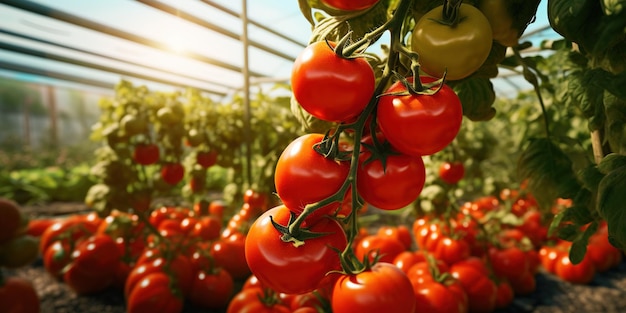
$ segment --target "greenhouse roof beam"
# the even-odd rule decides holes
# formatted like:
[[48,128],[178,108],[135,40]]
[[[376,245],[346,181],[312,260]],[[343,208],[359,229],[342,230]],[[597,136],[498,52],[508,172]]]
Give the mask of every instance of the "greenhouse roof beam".
[[[122,59],[88,51],[82,49],[71,47],[61,44],[43,39],[33,37],[28,35],[20,34],[0,28],[0,34],[4,34],[27,40],[61,48],[85,54],[91,56],[107,59],[112,61],[125,63],[131,65],[128,61]],[[146,65],[138,65],[132,62],[132,65],[155,71],[159,71],[165,73],[189,79],[198,80],[198,78],[183,74],[170,71],[167,70]],[[229,89],[233,87],[217,81],[210,81],[209,84]],[[224,95],[224,92],[218,91],[213,91],[209,89],[202,90],[217,95]],[[47,58],[47,53],[45,57]],[[133,74],[132,76],[137,76]]]
[[[2,3],[13,7],[79,26],[112,36],[155,48],[164,51],[168,51],[168,47],[164,44],[147,38],[130,33],[105,25],[88,20],[53,8],[29,1],[15,0],[3,0]],[[241,67],[226,63],[197,53],[185,52],[183,56],[199,61],[217,66],[239,73],[243,70]],[[264,77],[264,73],[252,72],[251,75],[255,76]]]
[[[307,45],[295,39],[285,35],[254,20],[248,18],[247,20],[249,24],[254,26],[265,31],[283,39],[290,42],[300,46],[304,48]],[[241,14],[224,6],[214,2],[210,0],[200,0],[204,3],[234,17],[242,18]]]
[[[218,26],[205,20],[176,8],[160,2],[151,0],[135,0],[137,1],[151,7],[173,15],[223,35],[236,40],[241,40],[241,35]],[[248,40],[249,45],[289,61],[293,61],[295,57],[289,55],[253,40]]]
[[20,64],[16,64],[0,60],[0,66],[3,70],[7,70],[30,74],[51,78],[53,78],[91,86],[103,88],[110,89],[114,86],[110,83],[101,81],[77,76],[73,75],[45,70]]

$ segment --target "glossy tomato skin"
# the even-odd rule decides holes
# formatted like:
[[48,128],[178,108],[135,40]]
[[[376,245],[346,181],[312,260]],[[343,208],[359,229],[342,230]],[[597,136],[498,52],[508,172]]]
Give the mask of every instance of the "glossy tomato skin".
[[334,122],[347,121],[360,114],[372,97],[375,86],[375,78],[373,70],[365,58],[360,57],[347,59],[337,55],[332,48],[336,44],[320,41],[311,44],[303,50],[294,62],[291,77],[293,95],[303,109],[318,119]]
[[[435,95],[392,95],[392,93],[405,92],[407,87],[399,80],[389,87],[385,93],[389,94],[380,98],[377,110],[378,124],[384,136],[395,150],[406,155],[417,156],[424,156],[433,154],[445,148],[457,135],[461,126],[463,115],[461,103],[458,97],[450,87],[445,84]],[[423,83],[433,82],[434,78],[426,77],[420,77]],[[413,82],[413,78],[408,78],[409,82]]]
[[91,294],[99,292],[111,286],[114,280],[115,274],[119,265],[121,256],[117,246],[111,237],[102,234],[98,234],[90,237],[78,244],[72,254],[72,259],[63,277],[65,282],[78,294]]
[[482,65],[487,58],[491,50],[493,37],[491,27],[486,17],[474,6],[467,4],[461,4],[459,11],[460,21],[455,27],[439,23],[443,18],[443,6],[437,7],[428,12],[416,23],[412,36],[411,48],[419,54],[420,69],[432,76],[441,78],[447,70],[446,76],[447,80],[459,80],[472,74]]
[[457,183],[464,177],[465,173],[465,169],[463,163],[459,162],[444,162],[439,169],[439,177],[445,182],[452,185]]
[[414,312],[415,306],[415,297],[411,283],[406,275],[393,264],[381,262],[372,266],[371,270],[367,270],[355,275],[344,275],[339,278],[335,284],[331,299],[332,312],[337,313],[348,313],[352,312],[367,313],[394,312]]
[[353,11],[364,10],[370,8],[376,4],[380,0],[321,0],[325,5],[331,7],[335,9],[346,11]]
[[221,269],[216,269],[212,272],[198,271],[193,282],[191,291],[189,295],[189,300],[197,306],[200,307],[210,309],[221,309],[227,307],[229,301],[233,294],[234,288],[234,281],[228,272],[220,268]]
[[270,300],[264,298],[264,294],[268,292],[260,287],[252,287],[250,288],[244,288],[233,297],[228,306],[226,313],[239,313],[243,312],[266,313],[291,313],[290,308],[280,303],[268,304],[266,305],[263,301]]
[[355,255],[359,260],[363,260],[366,256],[371,262],[376,256],[380,262],[394,263],[393,262],[396,256],[406,250],[404,244],[394,237],[387,237],[376,235],[369,235],[360,240],[355,248]]
[[554,270],[555,274],[562,279],[571,283],[578,284],[586,284],[592,281],[595,275],[596,271],[594,267],[591,259],[587,257],[583,258],[581,262],[577,264],[573,264],[570,259],[568,254],[565,253],[556,261]]
[[248,264],[253,273],[263,285],[268,287],[279,293],[298,294],[309,292],[314,290],[324,283],[329,271],[341,269],[337,252],[333,248],[342,251],[347,246],[347,239],[341,225],[335,220],[328,217],[323,217],[303,226],[312,232],[329,234],[316,238],[305,240],[303,245],[296,247],[293,243],[282,241],[281,234],[271,223],[272,218],[277,224],[286,225],[290,218],[290,210],[282,205],[270,209],[258,218],[251,227],[248,233],[245,244],[245,256]]
[[459,262],[451,266],[450,271],[453,277],[460,281],[467,293],[469,306],[469,312],[491,312],[495,309],[497,297],[497,286],[490,277],[487,269],[483,262],[475,258],[471,258],[467,260]]
[[468,311],[468,299],[462,285],[457,281],[453,279],[449,279],[444,282],[432,280],[426,280],[420,283],[416,282],[412,282],[416,300],[416,312],[449,313],[464,313]]
[[163,272],[156,272],[147,275],[141,280],[133,290],[127,300],[127,313],[167,312],[174,313],[182,312],[183,306],[183,299],[176,295],[170,287],[171,279],[168,275]]
[[247,236],[240,232],[234,232],[225,238],[221,238],[214,243],[211,248],[211,253],[216,265],[223,268],[228,271],[231,276],[235,279],[245,279],[251,274],[251,270],[246,260],[245,252],[246,254],[246,240]]
[[[275,184],[277,193],[285,206],[297,213],[301,213],[306,205],[320,201],[338,192],[347,177],[349,170],[349,163],[339,162],[325,157],[313,149],[314,145],[319,144],[324,138],[323,134],[310,133],[297,138],[288,145],[280,156],[275,169]],[[338,208],[340,203],[334,203],[321,208],[314,213],[316,217],[329,213]]]
[[40,299],[35,289],[30,281],[20,277],[10,276],[12,277],[5,277],[0,287],[0,303],[3,313],[40,313]]
[[368,203],[379,209],[388,210],[395,210],[403,208],[415,201],[420,194],[424,186],[426,174],[424,163],[421,157],[402,154],[391,154],[386,156],[383,166],[383,161],[379,159],[370,159],[373,154],[366,147],[359,157],[359,165],[357,171],[357,189],[362,198]]

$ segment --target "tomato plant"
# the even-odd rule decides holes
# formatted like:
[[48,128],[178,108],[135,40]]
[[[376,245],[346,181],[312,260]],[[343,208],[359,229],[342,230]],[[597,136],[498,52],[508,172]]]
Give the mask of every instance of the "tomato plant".
[[302,245],[297,246],[292,242],[286,242],[282,240],[282,234],[273,224],[287,225],[291,218],[291,212],[286,206],[279,206],[269,210],[255,221],[248,232],[245,245],[245,256],[252,272],[262,284],[278,292],[296,294],[313,291],[323,284],[328,272],[341,269],[337,252],[343,250],[347,243],[345,234],[340,224],[331,218],[323,217],[303,226],[310,232],[320,233],[325,235],[315,238],[306,239]]

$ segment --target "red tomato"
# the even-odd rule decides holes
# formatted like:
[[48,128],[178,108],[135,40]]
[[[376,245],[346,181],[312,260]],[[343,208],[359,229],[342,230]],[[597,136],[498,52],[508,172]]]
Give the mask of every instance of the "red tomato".
[[85,218],[78,216],[74,216],[69,218],[57,221],[48,227],[42,234],[40,238],[39,249],[40,253],[44,253],[49,245],[51,245],[54,241],[59,240],[62,236],[64,242],[68,242],[72,241],[76,242],[92,233],[97,231],[99,223],[98,224],[85,221]]
[[218,153],[215,151],[198,151],[196,155],[196,163],[200,165],[200,166],[204,168],[208,168],[216,164],[217,163]]
[[363,260],[367,257],[371,261],[378,257],[379,262],[383,262],[392,263],[397,255],[407,250],[404,245],[404,244],[397,239],[393,237],[373,235],[369,235],[360,240],[354,250],[354,254],[359,260]]
[[214,258],[216,266],[224,268],[235,279],[242,279],[246,278],[252,273],[246,261],[245,251],[246,239],[246,235],[239,232],[234,232],[226,238],[221,238],[212,245],[211,252],[211,256]]
[[210,241],[218,239],[220,237],[221,229],[221,222],[216,217],[212,216],[205,216],[200,218],[196,224],[195,224],[191,233],[193,236],[199,238],[204,241]]
[[33,219],[29,221],[26,233],[31,236],[40,237],[46,229],[56,222],[57,221],[56,219],[48,218],[40,218],[38,219]]
[[333,49],[335,44],[331,42],[321,41],[311,44],[303,50],[294,62],[291,77],[291,83],[294,96],[302,108],[316,118],[327,121],[336,122],[348,121],[361,113],[373,96],[375,85],[375,78],[373,70],[366,59],[362,57],[350,58],[344,58],[336,54]]
[[499,248],[493,247],[489,249],[489,259],[495,274],[501,278],[505,278],[510,281],[521,278],[523,276],[531,272],[531,266],[530,261],[525,251],[516,246],[513,246],[505,248]]
[[427,260],[422,250],[417,251],[404,251],[400,253],[394,258],[393,263],[395,265],[403,271],[403,272],[408,273],[408,271],[414,264]]
[[71,260],[71,256],[72,252],[70,249],[70,244],[62,241],[55,241],[46,249],[42,256],[44,267],[49,274],[54,277],[60,279],[62,276],[62,272],[63,268],[69,264]]
[[539,256],[541,264],[546,271],[550,273],[555,273],[555,267],[558,259],[559,259],[566,253],[562,250],[554,247],[548,246],[543,246],[539,251]]
[[587,249],[587,255],[594,265],[597,272],[603,272],[619,265],[622,260],[622,251],[611,245],[608,239],[608,232],[600,230],[595,234],[590,237]]
[[411,283],[406,275],[393,264],[381,262],[374,265],[370,269],[354,275],[342,275],[335,284],[331,299],[332,312],[345,312],[374,313],[387,312],[413,312],[416,306],[416,300]]
[[509,282],[505,280],[500,280],[497,284],[497,289],[496,304],[495,309],[501,309],[505,308],[511,304],[514,300],[515,294]]
[[126,297],[129,297],[143,278],[152,273],[163,272],[174,275],[176,284],[172,286],[176,286],[182,293],[184,295],[188,295],[191,289],[193,280],[193,266],[189,258],[181,254],[179,254],[169,260],[163,257],[159,256],[153,259],[138,260],[137,264],[129,274],[125,284],[124,290]]
[[249,205],[253,208],[262,208],[264,212],[265,211],[269,202],[269,200],[266,194],[257,191],[253,189],[247,189],[244,193],[243,199],[244,203],[250,204]]
[[90,237],[78,244],[72,254],[72,260],[68,267],[64,272],[63,278],[67,285],[80,295],[97,293],[107,288],[112,285],[121,257],[117,246],[111,237],[102,234],[98,234]]
[[470,256],[470,249],[469,245],[466,241],[453,239],[448,236],[443,234],[444,230],[443,227],[436,223],[426,222],[418,218],[413,225],[415,238],[418,247],[431,253],[435,258],[443,261],[450,265],[467,258]]
[[190,302],[199,307],[207,309],[221,309],[227,307],[228,304],[233,294],[234,288],[234,281],[228,272],[223,269],[219,268],[210,273],[203,271],[199,271],[196,275],[194,279],[189,297]]
[[572,264],[568,254],[563,254],[560,258],[556,260],[554,271],[554,273],[562,279],[571,283],[578,284],[586,284],[592,281],[595,275],[596,271],[590,258],[586,257],[578,264]]
[[291,242],[284,242],[281,238],[281,233],[272,225],[272,220],[281,225],[286,225],[290,218],[291,211],[282,205],[267,211],[253,223],[246,238],[245,247],[245,257],[252,272],[264,285],[279,293],[298,294],[312,291],[325,282],[326,275],[329,271],[341,269],[337,252],[333,248],[342,251],[347,246],[347,239],[342,227],[335,219],[324,217],[302,226],[315,233],[324,233],[328,235],[306,240],[303,245],[297,246]]
[[514,294],[521,296],[528,295],[532,293],[536,290],[536,280],[535,273],[526,273],[526,275],[520,277],[510,281],[510,284],[513,289]]
[[165,312],[172,313],[182,312],[183,306],[183,299],[176,295],[170,286],[173,280],[165,272],[155,272],[147,275],[140,281],[132,291],[127,299],[127,313]]
[[150,165],[155,163],[159,160],[160,154],[158,145],[149,143],[147,144],[137,144],[134,148],[132,157],[135,162],[142,165]]
[[426,259],[422,261],[417,262],[410,267],[406,272],[407,276],[413,285],[432,281],[436,280],[440,280],[441,277],[434,277],[433,272],[441,274],[449,272],[449,266],[445,262],[433,258],[430,260]]
[[21,277],[12,276],[10,277],[4,277],[2,282],[0,285],[0,303],[2,308],[2,312],[7,313],[40,313],[40,300],[38,295],[31,282]]
[[365,10],[375,5],[380,0],[322,0],[322,3],[327,6],[340,10],[349,11]]
[[405,207],[415,201],[420,194],[424,186],[426,173],[423,161],[420,156],[413,156],[391,153],[385,157],[383,167],[383,161],[379,159],[371,159],[372,153],[365,147],[359,158],[359,165],[357,171],[357,189],[362,198],[368,203],[377,208],[387,210],[396,210]]
[[167,163],[162,166],[161,171],[161,177],[167,184],[174,185],[178,184],[184,177],[184,168],[182,164],[178,163]]
[[464,176],[465,172],[465,168],[462,162],[444,162],[439,169],[439,177],[445,182],[449,184],[455,184],[459,182]]
[[[277,162],[275,173],[275,181],[276,191],[285,206],[296,213],[301,213],[306,205],[320,201],[338,192],[346,179],[349,171],[349,163],[339,162],[327,158],[315,150],[314,146],[320,143],[325,136],[321,134],[306,134],[292,141],[282,153]],[[336,202],[319,209],[314,214],[318,217],[333,212],[338,208],[340,203]]]
[[451,266],[450,271],[453,277],[459,280],[467,293],[469,306],[469,312],[492,312],[495,308],[497,296],[497,285],[489,278],[488,271],[482,261],[477,262],[473,261],[460,261]]
[[[406,92],[406,86],[399,80],[391,86],[379,100],[377,111],[377,122],[384,136],[396,150],[404,154],[415,156],[431,155],[445,148],[456,136],[460,128],[463,117],[461,102],[458,97],[450,87],[445,84],[435,95],[390,95],[399,92]],[[419,78],[425,83],[430,83],[435,79],[428,77]],[[408,78],[411,83],[412,78]]]
[[404,245],[406,250],[411,250],[413,243],[413,237],[409,229],[406,225],[391,226],[387,225],[382,225],[377,231],[377,235],[382,236],[386,236],[393,237],[397,239]]
[[454,279],[447,279],[441,282],[436,280],[431,279],[420,283],[413,283],[413,287],[416,300],[416,312],[449,313],[464,313],[468,311],[468,298],[461,284]]
[[237,293],[229,304],[226,313],[239,313],[243,312],[266,313],[291,313],[290,308],[278,302],[277,296],[272,292],[268,295],[268,291],[257,287],[252,288],[244,289]]

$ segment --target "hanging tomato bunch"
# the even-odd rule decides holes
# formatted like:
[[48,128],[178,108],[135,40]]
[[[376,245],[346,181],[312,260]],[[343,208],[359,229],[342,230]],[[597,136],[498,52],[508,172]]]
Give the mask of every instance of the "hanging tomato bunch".
[[[412,280],[398,267],[391,264],[394,255],[411,248],[411,237],[407,245],[383,245],[378,238],[360,238],[359,211],[365,204],[376,210],[399,210],[416,201],[425,185],[426,171],[423,159],[444,150],[459,133],[466,107],[474,119],[490,119],[491,110],[475,109],[473,103],[463,103],[449,82],[482,76],[503,57],[504,46],[494,42],[489,20],[477,7],[457,1],[427,2],[403,0],[390,5],[389,1],[346,3],[339,1],[306,2],[314,8],[324,10],[328,15],[309,15],[305,5],[302,10],[314,26],[311,42],[294,61],[291,80],[293,90],[292,110],[310,132],[291,142],[279,157],[275,172],[276,192],[283,204],[269,210],[252,224],[246,240],[246,259],[255,278],[268,289],[281,294],[301,294],[332,289],[329,305],[333,312],[413,312],[417,306]],[[459,312],[468,307],[468,298],[483,296],[486,291],[466,289],[480,278],[492,289],[494,308],[497,285],[489,278],[488,270],[469,264],[470,246],[465,242],[460,248],[444,247],[434,249],[463,249],[457,252],[443,252],[435,257],[450,264],[451,278],[459,290]],[[384,59],[367,52],[388,31],[390,38]],[[450,184],[456,184],[464,175],[462,166],[442,172],[442,179]],[[480,304],[476,299],[469,303],[474,312],[485,308],[472,308]],[[346,202],[351,206],[347,212],[341,209]],[[441,244],[452,240],[436,240]],[[414,15],[424,10],[423,16]]]

